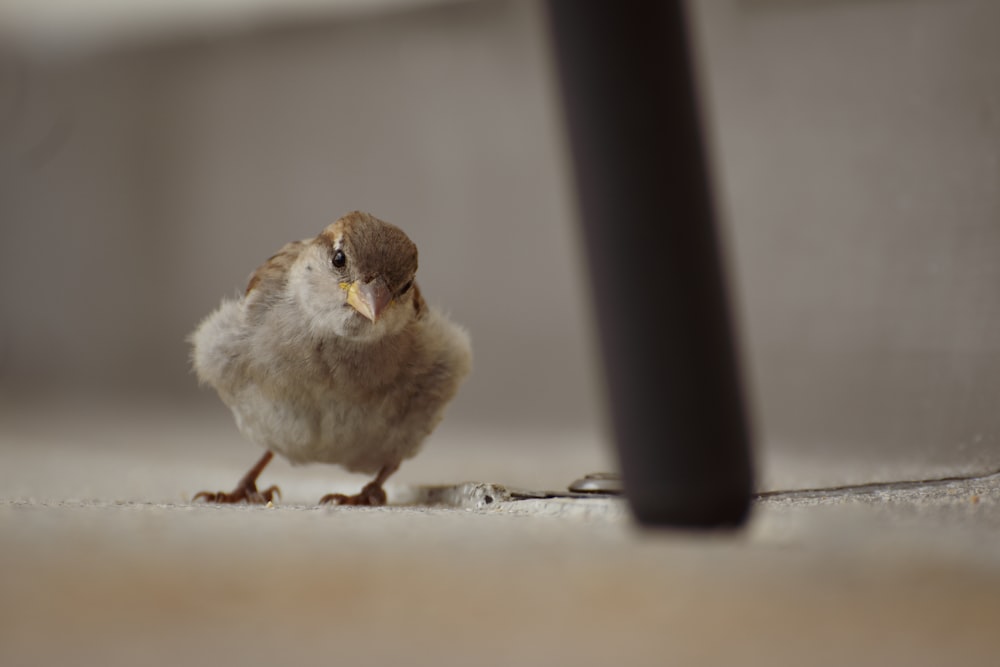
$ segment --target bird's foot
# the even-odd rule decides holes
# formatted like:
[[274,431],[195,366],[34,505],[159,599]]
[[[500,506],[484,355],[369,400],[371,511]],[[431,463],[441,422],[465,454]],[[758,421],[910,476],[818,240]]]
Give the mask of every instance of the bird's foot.
[[361,492],[355,495],[350,496],[338,493],[325,495],[319,502],[320,505],[332,503],[338,505],[377,506],[385,505],[387,501],[387,497],[385,492],[381,485],[375,482],[371,482],[362,488]]
[[233,504],[243,502],[250,504],[267,504],[276,496],[281,497],[280,489],[274,485],[260,492],[254,483],[240,484],[230,493],[202,491],[193,497],[192,502],[202,499],[208,503]]

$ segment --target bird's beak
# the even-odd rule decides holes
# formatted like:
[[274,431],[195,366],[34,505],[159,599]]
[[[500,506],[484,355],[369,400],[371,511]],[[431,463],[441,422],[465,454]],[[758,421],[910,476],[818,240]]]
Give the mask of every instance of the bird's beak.
[[381,278],[376,278],[364,284],[359,280],[352,283],[348,289],[347,302],[362,315],[374,323],[381,315],[392,300],[392,295]]

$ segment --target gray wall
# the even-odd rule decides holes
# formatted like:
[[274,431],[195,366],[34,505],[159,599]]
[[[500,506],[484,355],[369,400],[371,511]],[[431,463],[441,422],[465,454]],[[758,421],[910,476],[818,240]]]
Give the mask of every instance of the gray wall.
[[248,273],[286,241],[311,236],[348,210],[365,209],[406,229],[421,248],[421,283],[427,297],[470,328],[476,343],[476,372],[453,413],[456,417],[497,421],[590,419],[592,378],[575,247],[542,27],[531,3],[484,3],[447,6],[381,18],[197,40],[32,70],[32,112],[65,115],[70,137],[41,167],[18,170],[6,197],[2,238],[4,371],[5,381],[148,391],[193,392],[183,338],[222,298],[245,286]]
[[[195,36],[84,57],[26,58],[27,94],[17,97],[5,73],[4,96],[24,103],[3,129],[0,250],[0,382],[9,393],[108,392],[212,401],[187,374],[184,335],[226,294],[235,294],[255,265],[288,239],[310,236],[347,209],[363,208],[404,227],[421,247],[423,289],[473,332],[477,371],[450,414],[469,423],[600,426],[600,382],[592,356],[585,276],[579,258],[560,123],[540,6],[527,0],[446,5],[357,20]],[[1000,172],[1000,5],[990,2],[720,0],[696,4],[695,20],[722,207],[757,427],[767,452],[871,459],[879,472],[982,470],[1000,464],[997,331],[1000,320]]]
[[1000,445],[1000,165],[1000,4],[988,2],[758,2],[699,2],[708,88],[711,94],[720,180],[731,229],[741,307],[761,421],[771,442],[823,454],[853,454],[894,462],[994,467]]

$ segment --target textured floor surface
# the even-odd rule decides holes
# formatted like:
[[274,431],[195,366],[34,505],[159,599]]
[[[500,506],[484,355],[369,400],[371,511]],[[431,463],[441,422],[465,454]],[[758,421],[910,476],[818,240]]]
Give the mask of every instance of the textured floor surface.
[[325,468],[294,469],[276,462],[261,481],[280,484],[287,496],[274,507],[210,507],[186,501],[197,489],[230,487],[256,455],[219,420],[178,419],[163,411],[98,414],[83,409],[43,424],[26,416],[5,419],[0,431],[0,664],[155,665],[510,665],[613,665],[992,664],[1000,647],[1000,478],[991,476],[939,482],[768,494],[757,500],[750,526],[738,533],[641,532],[618,499],[509,499],[493,485],[453,486],[469,479],[518,487],[559,488],[575,476],[610,465],[600,447],[583,435],[535,433],[517,437],[444,430],[423,455],[403,469],[389,496],[398,506],[377,509],[316,507],[314,500],[327,491],[358,487],[364,480]]

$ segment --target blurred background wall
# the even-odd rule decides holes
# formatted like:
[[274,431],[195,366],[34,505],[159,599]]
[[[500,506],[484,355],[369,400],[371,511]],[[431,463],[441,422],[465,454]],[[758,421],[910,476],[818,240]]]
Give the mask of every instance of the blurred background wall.
[[309,237],[349,210],[364,209],[405,228],[421,250],[420,280],[426,296],[473,331],[477,370],[454,416],[476,420],[570,420],[593,413],[586,388],[592,385],[582,293],[542,25],[532,2],[448,3],[343,21],[336,16],[200,36],[189,34],[86,57],[27,63],[23,115],[14,127],[27,153],[6,180],[2,234],[4,381],[49,389],[158,392],[179,396],[195,393],[184,337],[226,295],[235,295],[255,267],[288,240]]
[[[601,384],[594,349],[560,115],[541,4],[531,0],[460,2],[325,3],[293,2],[265,11],[254,2],[165,4],[155,17],[113,0],[103,0],[82,11],[70,2],[10,2],[0,8],[3,58],[0,91],[0,387],[7,402],[102,394],[192,405],[214,404],[215,397],[195,387],[183,338],[224,296],[238,293],[252,269],[286,241],[313,235],[343,212],[363,208],[406,229],[421,249],[420,281],[428,297],[471,329],[476,353],[476,373],[450,412],[450,419],[473,425],[602,429]],[[870,459],[873,477],[977,471],[1000,466],[1000,343],[1000,39],[1000,5],[988,1],[710,0],[691,4],[720,201],[755,423],[764,456]]]

